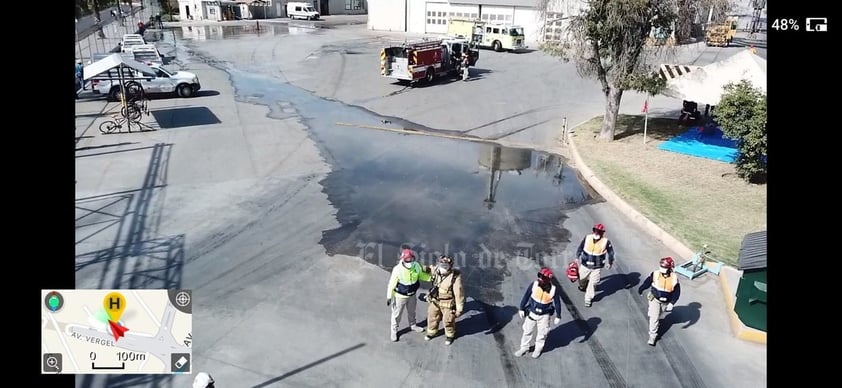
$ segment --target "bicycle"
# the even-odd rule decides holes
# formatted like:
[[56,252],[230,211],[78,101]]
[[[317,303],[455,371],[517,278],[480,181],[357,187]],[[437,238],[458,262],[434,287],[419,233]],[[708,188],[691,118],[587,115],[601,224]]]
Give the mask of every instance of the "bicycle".
[[121,129],[128,120],[127,118],[121,118],[115,115],[111,117],[115,120],[109,120],[104,122],[100,124],[99,129],[102,134],[108,134],[113,133],[116,129]]

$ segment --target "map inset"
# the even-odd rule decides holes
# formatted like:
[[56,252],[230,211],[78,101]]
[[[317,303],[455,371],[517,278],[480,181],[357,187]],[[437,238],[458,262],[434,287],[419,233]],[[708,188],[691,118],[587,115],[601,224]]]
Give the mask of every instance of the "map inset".
[[191,373],[192,363],[192,295],[190,290],[42,290],[41,298],[42,314],[42,374],[158,374]]

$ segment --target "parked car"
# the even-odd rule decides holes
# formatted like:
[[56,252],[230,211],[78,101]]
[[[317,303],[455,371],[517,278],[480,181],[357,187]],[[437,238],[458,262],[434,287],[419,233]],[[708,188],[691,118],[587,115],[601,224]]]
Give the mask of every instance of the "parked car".
[[[174,93],[180,97],[189,97],[193,96],[200,90],[201,86],[198,77],[193,73],[182,71],[169,71],[162,66],[157,64],[153,64],[149,66],[155,71],[155,77],[149,77],[137,72],[132,73],[133,79],[125,82],[137,82],[142,86],[144,93],[155,94],[167,94]],[[99,80],[94,87],[94,93],[104,94],[112,101],[119,101],[122,91],[118,80]]]

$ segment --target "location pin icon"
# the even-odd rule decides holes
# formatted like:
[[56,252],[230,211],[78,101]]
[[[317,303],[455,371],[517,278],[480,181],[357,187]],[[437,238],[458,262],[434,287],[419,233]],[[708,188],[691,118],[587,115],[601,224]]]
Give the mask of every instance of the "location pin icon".
[[115,322],[119,322],[122,314],[125,309],[126,305],[126,301],[125,297],[121,294],[117,292],[111,292],[105,296],[103,303],[104,308],[109,316],[109,320]]

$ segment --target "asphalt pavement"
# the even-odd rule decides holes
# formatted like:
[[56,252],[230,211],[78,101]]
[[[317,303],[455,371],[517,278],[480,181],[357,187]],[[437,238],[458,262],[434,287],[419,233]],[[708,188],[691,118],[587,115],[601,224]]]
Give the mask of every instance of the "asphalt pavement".
[[[599,112],[602,101],[593,82],[580,80],[570,66],[536,52],[521,54],[481,52],[478,77],[469,82],[442,82],[424,88],[404,89],[378,76],[376,54],[383,43],[400,36],[368,32],[356,26],[325,28],[292,23],[257,32],[248,28],[224,26],[177,27],[177,66],[199,75],[203,89],[195,98],[158,97],[149,102],[151,114],[143,120],[156,131],[103,135],[96,128],[116,106],[93,98],[77,102],[76,279],[78,288],[188,288],[194,290],[194,371],[210,372],[219,386],[461,386],[766,387],[766,347],[733,338],[718,281],[711,276],[683,281],[682,300],[664,323],[663,337],[655,348],[646,345],[645,301],[636,287],[662,256],[675,254],[646,234],[577,179],[577,173],[564,159],[533,149],[498,148],[508,159],[487,163],[496,145],[390,132],[406,128],[529,142],[542,149],[558,129],[558,116],[567,116],[571,124]],[[447,348],[440,339],[425,342],[419,333],[403,333],[397,344],[388,340],[388,312],[382,297],[399,245],[413,246],[426,261],[443,251],[454,254],[465,273],[469,307],[459,321],[459,339]],[[521,332],[516,304],[542,264],[562,273],[582,236],[597,222],[604,223],[617,250],[618,264],[606,273],[593,307],[585,308],[582,295],[571,282],[561,282],[565,307],[560,325],[553,328],[544,355],[538,359],[513,357]],[[78,376],[77,386],[189,386],[191,376]],[[635,96],[628,96],[622,112],[640,111]],[[420,302],[417,316],[423,322],[426,303]],[[501,173],[493,180],[490,167]]]

